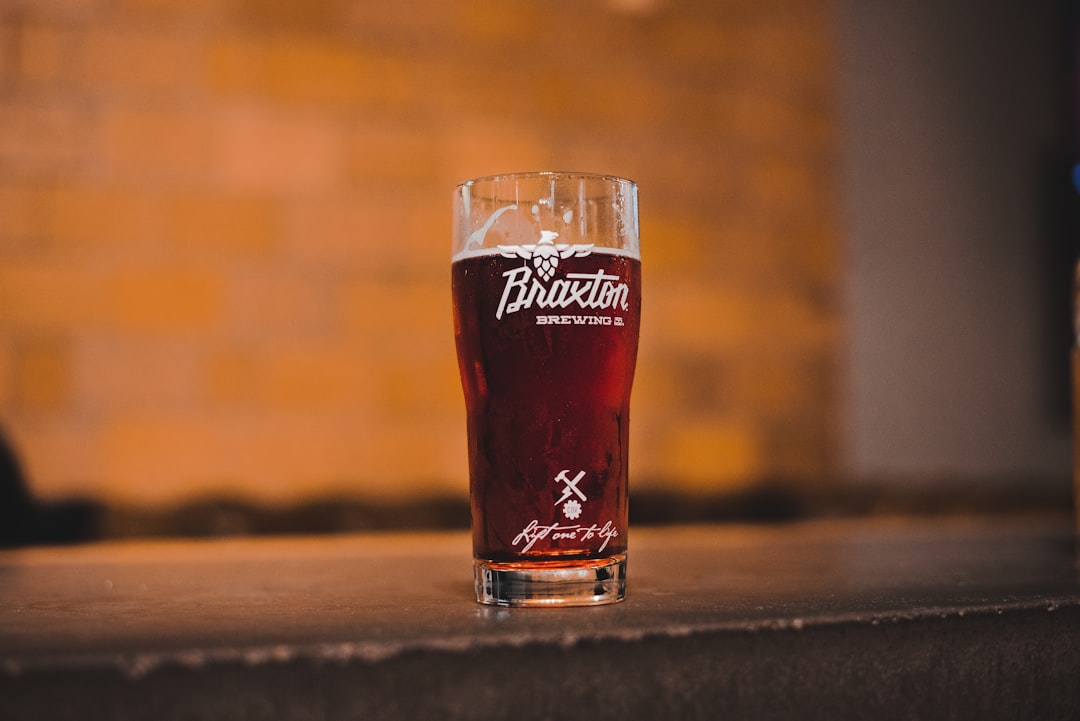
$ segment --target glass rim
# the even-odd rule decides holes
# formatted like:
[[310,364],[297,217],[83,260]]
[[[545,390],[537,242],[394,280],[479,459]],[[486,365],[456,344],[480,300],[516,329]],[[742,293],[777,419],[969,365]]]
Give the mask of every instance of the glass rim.
[[470,188],[481,183],[493,183],[520,180],[551,179],[604,181],[633,187],[637,187],[637,183],[631,179],[613,174],[578,171],[522,171],[481,176],[463,181],[456,185],[458,189]]

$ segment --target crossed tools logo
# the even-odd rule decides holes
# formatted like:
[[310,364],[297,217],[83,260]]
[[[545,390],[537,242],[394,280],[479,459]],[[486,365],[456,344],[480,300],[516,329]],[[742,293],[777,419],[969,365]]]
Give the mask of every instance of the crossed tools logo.
[[565,484],[562,495],[553,505],[557,506],[562,504],[562,510],[565,517],[571,520],[575,520],[581,515],[582,507],[581,503],[588,500],[586,495],[576,486],[586,475],[585,471],[581,471],[573,478],[569,478],[569,470],[561,470],[554,480]]
[[594,246],[590,244],[557,244],[553,241],[559,234],[553,231],[541,230],[541,239],[535,244],[509,246],[499,245],[499,250],[504,257],[513,258],[518,257],[532,262],[537,274],[545,281],[549,281],[554,275],[560,259],[572,257],[583,257],[590,254]]

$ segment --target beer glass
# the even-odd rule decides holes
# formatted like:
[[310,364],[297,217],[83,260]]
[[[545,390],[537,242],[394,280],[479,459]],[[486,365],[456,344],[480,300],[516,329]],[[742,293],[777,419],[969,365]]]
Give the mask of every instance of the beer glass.
[[466,407],[475,590],[479,603],[507,606],[573,606],[615,603],[625,597],[628,503],[628,409],[638,343],[641,280],[636,184],[623,178],[587,173],[535,172],[486,177],[461,183],[455,190],[452,271],[455,340]]

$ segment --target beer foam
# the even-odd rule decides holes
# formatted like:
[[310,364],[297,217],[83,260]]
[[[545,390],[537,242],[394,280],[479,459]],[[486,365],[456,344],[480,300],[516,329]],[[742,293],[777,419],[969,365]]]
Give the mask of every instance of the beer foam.
[[[490,256],[501,256],[503,253],[498,246],[493,247],[474,249],[464,249],[453,255],[451,261],[454,263],[467,259]],[[640,253],[634,250],[596,246],[592,246],[589,254],[604,254],[624,257],[640,261]]]

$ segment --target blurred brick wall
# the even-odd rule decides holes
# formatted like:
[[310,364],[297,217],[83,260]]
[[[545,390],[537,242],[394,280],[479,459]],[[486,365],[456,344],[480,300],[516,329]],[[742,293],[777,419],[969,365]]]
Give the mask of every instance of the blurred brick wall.
[[23,461],[33,491],[43,499],[83,494],[117,504],[161,505],[214,494],[283,503],[329,494],[390,498],[426,493],[465,494],[464,414],[451,337],[448,264],[451,187],[467,177],[514,170],[571,169],[622,174],[640,183],[645,290],[640,362],[632,414],[632,478],[636,487],[722,491],[769,479],[822,484],[835,467],[839,254],[833,215],[831,41],[826,1],[515,0],[511,2],[248,0],[0,0],[0,424]]

